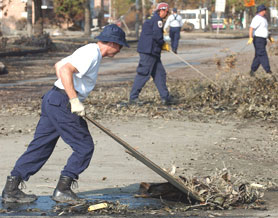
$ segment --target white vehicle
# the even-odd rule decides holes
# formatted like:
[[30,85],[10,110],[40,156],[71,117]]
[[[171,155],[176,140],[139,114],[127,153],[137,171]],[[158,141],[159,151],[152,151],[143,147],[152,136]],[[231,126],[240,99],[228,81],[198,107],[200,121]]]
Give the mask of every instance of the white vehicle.
[[198,9],[194,9],[180,10],[180,14],[182,17],[183,24],[185,22],[186,22],[190,23],[194,25],[194,29],[200,29],[200,13],[201,15],[201,29],[205,29],[205,28],[208,24],[208,12],[207,8],[200,8]]

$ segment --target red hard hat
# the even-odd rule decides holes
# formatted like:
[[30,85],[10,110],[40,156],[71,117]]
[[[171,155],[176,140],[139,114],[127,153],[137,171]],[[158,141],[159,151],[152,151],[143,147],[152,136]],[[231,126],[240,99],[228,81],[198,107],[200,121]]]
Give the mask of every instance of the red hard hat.
[[163,2],[162,2],[158,4],[156,8],[156,12],[158,10],[164,10],[169,9],[169,5],[167,3]]

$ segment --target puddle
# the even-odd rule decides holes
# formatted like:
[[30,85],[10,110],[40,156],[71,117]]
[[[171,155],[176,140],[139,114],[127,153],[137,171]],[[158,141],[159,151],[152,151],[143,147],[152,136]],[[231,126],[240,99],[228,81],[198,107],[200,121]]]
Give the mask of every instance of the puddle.
[[[53,211],[53,207],[58,204],[52,200],[50,196],[39,196],[37,200],[30,204],[20,204],[10,203],[6,204],[2,203],[0,205],[0,216],[31,216],[54,216],[59,215]],[[138,198],[133,197],[133,194],[126,194],[104,195],[97,194],[95,195],[79,195],[80,197],[87,198],[88,202],[92,202],[93,205],[95,201],[105,201],[113,203],[119,202],[122,205],[127,205],[129,209],[144,209],[145,207],[158,209],[162,207],[160,199]]]

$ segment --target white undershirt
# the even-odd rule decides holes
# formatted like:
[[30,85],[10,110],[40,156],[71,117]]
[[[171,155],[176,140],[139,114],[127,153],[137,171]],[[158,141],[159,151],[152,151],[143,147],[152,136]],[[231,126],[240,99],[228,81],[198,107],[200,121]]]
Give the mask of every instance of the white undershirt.
[[251,25],[250,23],[250,27],[254,29],[253,32],[253,36],[261,37],[266,38],[268,37],[268,24],[267,19],[259,15],[256,15],[252,20]]

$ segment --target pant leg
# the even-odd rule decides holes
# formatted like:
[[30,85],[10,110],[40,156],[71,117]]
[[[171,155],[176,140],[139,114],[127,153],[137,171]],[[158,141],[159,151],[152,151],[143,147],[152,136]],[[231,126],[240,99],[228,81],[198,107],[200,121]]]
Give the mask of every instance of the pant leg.
[[175,41],[174,43],[175,37],[175,32],[173,27],[170,27],[170,31],[169,34],[171,41],[171,49],[174,50],[174,49]]
[[49,96],[46,106],[47,115],[49,119],[54,126],[56,130],[64,141],[66,143],[71,147],[73,151],[70,157],[68,158],[67,163],[61,173],[62,175],[72,177],[70,178],[78,179],[79,174],[83,172],[89,165],[94,151],[94,145],[93,140],[88,129],[88,126],[85,120],[81,117],[75,114],[71,113],[69,106],[69,100],[66,94],[53,90]]
[[178,45],[180,37],[180,27],[174,27],[173,30],[173,41],[171,37],[172,43],[172,49],[175,51],[177,51],[178,47]]
[[33,175],[40,170],[40,169],[46,162],[52,153],[59,137],[59,135],[55,128],[47,117],[45,112],[43,108],[46,102],[45,96],[42,103],[42,113],[34,135],[34,138],[29,145],[26,151],[21,156],[17,161],[11,173],[12,176],[20,176],[23,180],[27,181],[31,175]]
[[270,71],[270,68],[269,61],[266,49],[267,41],[267,39],[263,38],[259,38],[257,47],[258,53],[257,51],[258,55],[258,56],[260,60],[260,62],[265,71],[268,72]]
[[34,139],[30,144],[27,150],[17,162],[11,174],[17,176],[21,176],[24,180],[28,180],[30,176],[36,173],[44,164],[52,153],[58,139],[60,135],[64,141],[72,147],[73,153],[69,158],[66,165],[62,171],[62,175],[71,177],[77,179],[79,174],[87,168],[92,157],[94,149],[94,144],[91,135],[90,135],[86,121],[77,115],[71,113],[69,106],[68,108],[69,101],[67,95],[54,90],[52,90],[44,96],[42,106],[42,115],[36,131]]
[[255,49],[255,56],[252,63],[251,68],[251,70],[255,72],[259,67],[261,63],[263,67],[266,72],[269,72],[270,70],[269,60],[268,57],[266,49],[266,46],[267,40],[263,38],[258,37],[254,37],[254,42],[253,42]]
[[140,58],[139,63],[137,69],[137,74],[135,77],[134,81],[130,94],[130,99],[133,100],[138,98],[141,91],[144,86],[149,79],[151,75],[152,70],[154,66],[156,58],[154,56],[146,54],[140,53]]
[[161,99],[168,99],[169,95],[169,92],[166,83],[166,72],[163,66],[160,58],[158,58],[154,67],[152,75],[154,82],[159,92]]

